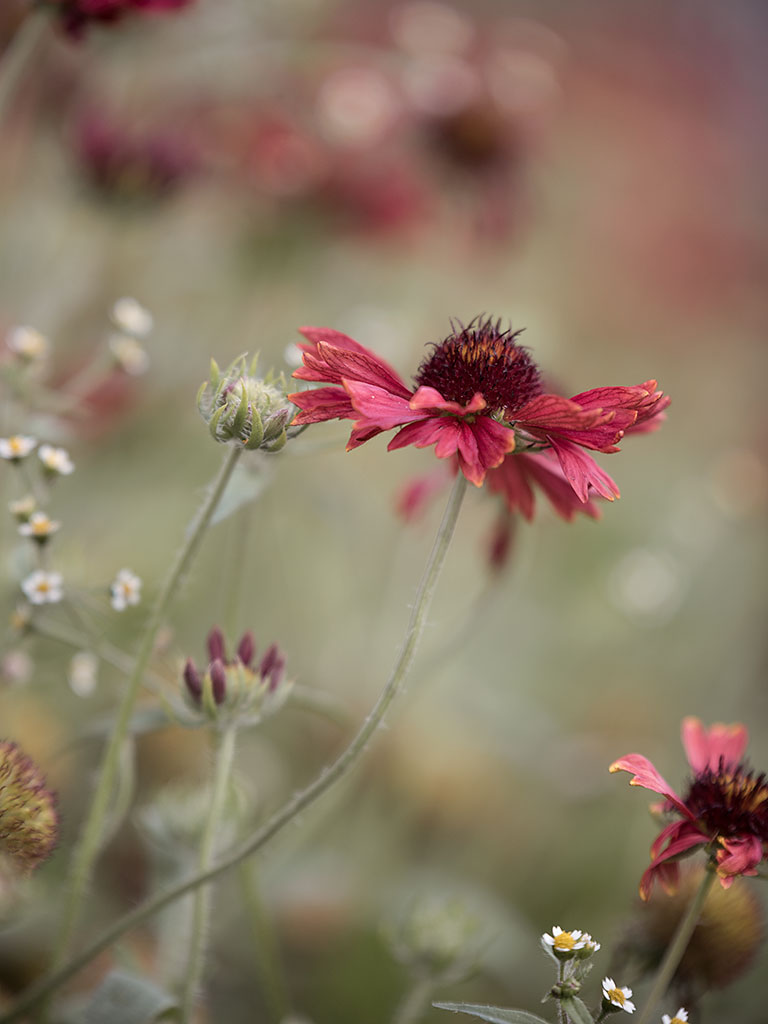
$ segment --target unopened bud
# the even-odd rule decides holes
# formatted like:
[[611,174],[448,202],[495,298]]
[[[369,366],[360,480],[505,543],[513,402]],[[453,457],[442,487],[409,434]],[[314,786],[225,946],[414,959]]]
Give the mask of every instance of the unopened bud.
[[212,360],[209,380],[203,383],[197,397],[199,411],[208,424],[212,437],[222,443],[237,442],[250,451],[259,449],[272,453],[279,451],[289,438],[288,426],[296,410],[286,397],[287,388],[283,376],[270,373],[263,379],[256,376],[257,357],[247,366],[245,356],[240,356],[223,373]]

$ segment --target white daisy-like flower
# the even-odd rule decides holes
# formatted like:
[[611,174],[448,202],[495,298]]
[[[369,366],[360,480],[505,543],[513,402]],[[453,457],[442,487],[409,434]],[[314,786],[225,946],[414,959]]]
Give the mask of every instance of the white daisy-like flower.
[[114,333],[110,336],[108,344],[116,366],[129,376],[140,376],[148,370],[150,363],[149,355],[139,341],[127,334]]
[[128,569],[120,569],[110,587],[112,609],[123,611],[130,605],[136,605],[140,602],[142,581],[138,576]]
[[18,461],[28,456],[34,449],[37,445],[37,440],[31,436],[19,435],[13,435],[7,438],[0,438],[0,458],[12,461]]
[[50,351],[50,342],[38,331],[30,326],[22,325],[11,329],[6,338],[7,347],[21,359],[30,363],[42,362],[46,359]]
[[68,475],[72,473],[75,467],[67,451],[62,448],[58,448],[48,444],[44,444],[39,447],[38,455],[46,472],[51,474]]
[[37,570],[24,579],[20,585],[29,602],[36,605],[59,602],[63,595],[63,582],[61,574],[54,572],[47,572],[43,570]]
[[89,697],[94,691],[97,683],[98,657],[92,651],[79,651],[72,656],[68,669],[68,681],[71,689],[79,697]]
[[546,933],[542,934],[542,942],[551,948],[555,954],[566,955],[571,955],[585,946],[585,940],[581,930],[565,931],[558,926],[554,926],[552,930],[552,934]]
[[688,1020],[688,1013],[682,1006],[672,1018],[668,1014],[664,1014],[662,1018],[662,1024],[687,1024]]
[[60,527],[60,522],[51,520],[45,512],[38,511],[31,514],[27,522],[21,524],[18,529],[20,534],[31,538],[39,543],[45,542],[51,534],[57,531]]
[[632,991],[629,987],[618,987],[612,978],[607,977],[602,980],[602,991],[603,1001],[611,1006],[622,1010],[630,1014],[634,1012],[636,1005],[631,1001]]
[[132,336],[142,338],[147,336],[152,330],[154,321],[151,313],[146,309],[134,298],[125,297],[119,299],[114,303],[110,315],[112,321],[118,329]]

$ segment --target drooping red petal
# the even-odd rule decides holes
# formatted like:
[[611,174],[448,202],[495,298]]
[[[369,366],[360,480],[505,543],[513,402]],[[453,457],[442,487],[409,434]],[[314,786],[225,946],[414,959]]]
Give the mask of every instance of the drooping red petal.
[[428,411],[412,409],[409,403],[410,393],[406,396],[395,395],[387,389],[368,383],[344,379],[344,388],[359,419],[369,426],[376,426],[381,430],[385,430],[408,423],[425,419],[430,415]]
[[414,478],[407,482],[398,495],[396,502],[397,513],[407,522],[411,522],[419,518],[424,512],[431,499],[445,488],[456,471],[458,467],[454,467],[449,471],[444,464],[440,464],[437,469]]
[[546,495],[556,512],[569,523],[578,512],[595,519],[600,519],[601,510],[590,500],[582,501],[566,478],[558,461],[550,459],[545,453],[519,456],[525,460],[527,472]]
[[348,394],[343,388],[335,387],[327,387],[298,392],[287,396],[289,401],[302,410],[293,420],[294,425],[307,424],[326,421],[332,419],[354,418],[356,414],[353,408]]
[[620,496],[619,489],[611,477],[585,452],[572,442],[550,437],[550,444],[558,459],[564,474],[581,501],[586,502],[589,496],[589,488],[592,487],[597,494],[611,501]]
[[717,854],[717,873],[724,888],[730,887],[734,878],[740,875],[753,876],[757,874],[757,865],[764,859],[764,852],[763,845],[760,839],[754,836],[746,837],[731,840],[721,839],[721,848]]
[[573,396],[570,400],[586,408],[599,408],[604,410],[615,409],[637,409],[648,400],[650,394],[656,387],[656,381],[649,381],[639,386],[610,386],[591,389]]
[[716,723],[707,730],[699,718],[693,716],[689,716],[683,719],[681,730],[681,738],[689,763],[695,774],[699,774],[707,769],[718,771],[722,759],[726,768],[732,768],[739,764],[746,748],[748,740],[748,732],[745,726],[740,723],[730,724]]
[[514,445],[514,435],[512,431],[488,417],[480,417],[472,424],[451,416],[431,417],[405,425],[389,443],[388,450],[394,450],[411,444],[418,448],[434,445],[437,458],[448,458],[457,454],[460,468],[468,480],[477,486],[482,485],[487,470],[500,463]]
[[626,771],[634,775],[629,785],[645,788],[662,795],[674,805],[686,818],[691,819],[692,815],[682,800],[647,758],[638,754],[629,754],[613,762],[609,768],[610,772]]
[[298,379],[335,384],[341,383],[343,379],[374,385],[402,397],[410,398],[412,393],[399,376],[386,362],[368,350],[344,349],[319,341],[313,349],[305,348],[303,355],[304,365],[295,371],[293,376]]

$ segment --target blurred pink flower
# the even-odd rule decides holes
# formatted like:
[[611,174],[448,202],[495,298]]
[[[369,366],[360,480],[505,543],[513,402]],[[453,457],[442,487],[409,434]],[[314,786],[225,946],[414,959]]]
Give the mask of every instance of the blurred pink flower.
[[193,0],[49,0],[49,5],[58,16],[64,31],[73,38],[81,38],[90,23],[114,23],[132,12],[150,12],[175,10],[188,6]]
[[104,195],[118,200],[139,201],[153,200],[167,195],[198,168],[193,145],[176,129],[171,131],[157,127],[140,133],[129,129],[110,116],[102,113],[90,112],[82,117],[77,127],[75,144],[78,157],[91,185]]
[[[355,421],[347,448],[353,449],[385,430],[399,428],[387,449],[434,446],[438,458],[455,458],[466,479],[481,487],[488,472],[500,466],[511,452],[533,455],[551,449],[560,467],[550,472],[536,458],[526,464],[526,470],[511,473],[507,488],[519,504],[527,476],[544,478],[554,495],[560,471],[581,503],[588,502],[590,489],[611,500],[620,493],[612,480],[582,448],[616,453],[618,441],[628,429],[640,425],[650,430],[668,403],[652,380],[635,387],[611,387],[589,390],[570,399],[543,391],[539,371],[526,348],[516,343],[519,333],[501,329],[500,321],[477,318],[467,326],[457,325],[421,364],[415,379],[415,389],[409,388],[386,362],[347,336],[329,328],[301,328],[310,344],[302,344],[303,366],[294,372],[294,378],[332,385],[288,396],[301,410],[293,422],[302,425],[344,417]],[[497,489],[503,489],[505,481],[499,480]]]
[[682,742],[694,776],[685,799],[678,796],[649,760],[638,754],[629,754],[610,765],[610,772],[626,771],[633,774],[630,784],[648,789],[666,798],[657,808],[665,813],[676,813],[680,817],[664,828],[651,846],[651,864],[641,878],[640,896],[648,900],[655,878],[671,893],[676,889],[679,875],[678,859],[702,846],[712,852],[722,887],[727,889],[738,875],[757,875],[756,867],[766,856],[768,840],[768,782],[764,774],[754,775],[741,760],[748,738],[747,728],[741,724],[728,725],[716,724],[707,730],[698,718],[688,717],[682,721]]

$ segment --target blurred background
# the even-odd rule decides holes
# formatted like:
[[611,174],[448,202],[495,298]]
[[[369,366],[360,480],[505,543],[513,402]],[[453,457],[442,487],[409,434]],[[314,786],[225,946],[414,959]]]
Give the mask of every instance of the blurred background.
[[[300,324],[333,326],[376,350],[410,380],[429,345],[450,333],[449,319],[492,314],[520,329],[545,375],[564,393],[655,378],[674,401],[659,433],[626,439],[621,454],[597,457],[623,491],[599,521],[560,522],[540,500],[535,523],[519,525],[508,563],[494,572],[487,559],[498,499],[471,489],[408,689],[354,775],[272,843],[258,863],[258,883],[272,933],[295,1011],[316,1024],[388,1022],[409,981],[387,938],[420,896],[463,901],[482,922],[475,973],[435,996],[536,1009],[552,978],[537,941],[553,924],[589,930],[603,944],[592,993],[619,940],[648,935],[653,907],[638,909],[635,891],[656,831],[645,794],[606,770],[618,755],[643,752],[675,786],[686,785],[680,718],[747,722],[754,767],[768,764],[765,631],[768,422],[765,404],[768,238],[765,46],[768,12],[750,0],[436,3],[200,0],[183,10],[92,29],[80,40],[50,30],[5,114],[0,162],[0,331],[30,323],[52,341],[49,382],[67,389],[103,344],[114,299],[134,295],[155,317],[146,375],[111,374],[82,388],[79,414],[1,426],[67,446],[78,469],[58,485],[50,509],[63,524],[52,553],[70,591],[98,605],[98,631],[126,651],[134,646],[144,609],[110,614],[105,588],[117,569],[130,565],[152,597],[221,454],[198,417],[193,397],[213,355],[222,365],[241,352],[261,352],[261,367],[292,370]],[[396,501],[406,481],[435,467],[432,451],[387,452],[381,439],[345,455],[345,425],[314,426],[268,464],[262,496],[215,528],[177,605],[156,668],[171,682],[187,654],[202,660],[206,631],[219,622],[233,638],[252,627],[261,650],[274,640],[286,651],[290,676],[339,698],[354,723],[366,713],[389,672],[439,517],[441,499],[414,524],[397,516]],[[123,679],[105,664],[84,696],[67,683],[71,648],[5,631],[1,731],[35,756],[61,795],[63,847],[3,918],[1,979],[9,994],[35,975],[99,746],[67,744],[114,705]],[[351,731],[290,707],[242,746],[238,770],[258,821],[327,763]],[[276,1019],[234,876],[217,888],[210,1019],[236,1023]],[[159,854],[138,810],[111,844],[102,865],[93,919],[116,913],[154,885]],[[170,728],[140,741],[137,807],[150,807],[167,788],[203,779],[210,760],[204,735]],[[746,950],[729,971],[697,974],[696,987],[734,982],[705,996],[694,1020],[764,1022],[764,982]],[[2,623],[18,603],[19,557],[14,527],[2,521]],[[130,955],[152,972],[156,937],[150,928],[130,941]],[[760,882],[740,883],[755,933],[761,931]],[[8,44],[23,9],[6,1],[0,14],[0,43]]]

